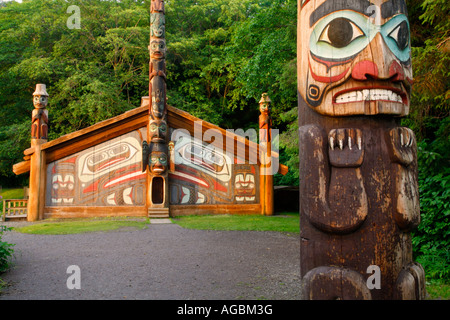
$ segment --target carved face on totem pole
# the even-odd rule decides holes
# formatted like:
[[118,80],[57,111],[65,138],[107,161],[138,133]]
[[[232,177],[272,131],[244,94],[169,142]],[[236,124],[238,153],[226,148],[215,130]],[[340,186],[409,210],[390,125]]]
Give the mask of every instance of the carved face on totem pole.
[[299,80],[298,87],[300,94],[310,107],[320,114],[333,116],[387,114],[402,116],[409,113],[410,95],[412,76],[409,25],[405,2],[401,0],[361,0],[349,1],[315,0],[317,1],[302,0],[299,16],[298,53]]
[[46,91],[46,85],[44,84],[38,84],[37,83],[35,92],[33,94],[33,104],[36,109],[45,109],[48,103],[48,94]]
[[150,170],[153,174],[160,175],[166,172],[168,162],[167,155],[167,147],[164,143],[153,142],[151,147],[152,149],[150,155],[150,162],[149,164]]
[[158,89],[154,88],[155,89],[152,93],[152,113],[155,118],[161,119],[163,116],[165,109],[165,99],[163,91]]
[[149,50],[150,48],[150,55],[151,59],[159,60],[160,59],[164,59],[165,57],[166,49],[165,40],[163,39],[152,39],[150,43]]
[[150,138],[152,142],[159,141],[165,141],[166,137],[167,130],[167,126],[166,121],[157,119],[158,120],[150,120],[149,131],[150,129]]
[[270,103],[271,101],[267,93],[263,93],[261,98],[259,102],[260,108],[260,112],[264,114],[268,114],[270,110]]
[[153,12],[155,13],[151,13],[151,36],[159,38],[164,37],[165,29],[165,17],[163,13],[157,12]]

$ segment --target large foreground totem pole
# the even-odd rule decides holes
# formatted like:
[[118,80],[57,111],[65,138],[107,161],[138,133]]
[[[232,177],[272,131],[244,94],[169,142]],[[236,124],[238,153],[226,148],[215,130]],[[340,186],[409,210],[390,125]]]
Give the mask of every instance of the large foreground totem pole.
[[165,25],[164,0],[151,0],[151,7],[150,38],[150,57],[149,94],[150,98],[149,109],[149,122],[147,126],[147,141],[143,141],[143,170],[148,170],[148,177],[147,200],[149,216],[160,217],[169,216],[169,211],[168,162],[169,157],[168,150],[168,132],[167,121],[165,59],[166,48],[165,39]]
[[399,126],[400,118],[408,114],[412,79],[409,24],[404,0],[298,0],[298,82],[299,108],[301,267],[303,299],[423,299],[425,294],[423,268],[412,260],[411,231],[419,224],[420,214],[417,179],[416,140],[410,129]]

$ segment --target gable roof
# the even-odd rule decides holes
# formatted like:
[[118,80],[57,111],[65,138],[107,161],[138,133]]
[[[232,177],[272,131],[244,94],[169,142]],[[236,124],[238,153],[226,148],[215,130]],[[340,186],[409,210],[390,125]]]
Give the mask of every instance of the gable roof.
[[[61,159],[88,148],[117,137],[124,134],[147,126],[149,114],[149,98],[144,96],[140,107],[127,111],[120,115],[97,123],[89,127],[62,136],[56,139],[40,145],[41,149],[46,151],[46,162],[49,163]],[[221,134],[223,138],[220,146],[217,141],[204,141],[222,149],[226,150],[225,146],[231,143],[236,143],[236,148],[233,148],[235,156],[245,154],[245,160],[249,160],[250,151],[257,155],[259,154],[259,146],[258,144],[238,135],[195,117],[186,112],[171,106],[167,107],[168,113],[167,118],[169,127],[177,129],[185,129],[194,137],[194,124],[201,121],[202,127],[202,136],[206,131],[211,129]],[[17,175],[24,173],[29,172],[31,155],[36,151],[33,147],[24,151],[24,161],[13,165],[13,172]],[[278,172],[285,175],[289,168],[285,166],[279,163]],[[272,152],[272,156],[275,161],[278,161],[279,156],[277,152]]]

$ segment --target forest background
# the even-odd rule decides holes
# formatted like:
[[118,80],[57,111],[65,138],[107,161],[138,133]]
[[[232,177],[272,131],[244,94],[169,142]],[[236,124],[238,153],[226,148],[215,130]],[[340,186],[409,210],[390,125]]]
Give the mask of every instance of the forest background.
[[[37,83],[46,83],[49,96],[49,140],[94,124],[139,106],[142,95],[148,97],[150,0],[137,1],[129,0],[25,0],[21,3],[0,1],[0,187],[27,186],[27,175],[14,176],[12,165],[22,161],[23,151],[30,146],[30,130],[33,92]],[[275,183],[279,185],[298,185],[298,164],[296,47],[297,0],[165,0],[166,20],[168,104],[227,129],[258,129],[258,102],[263,92],[267,92],[272,102],[273,127],[279,129],[281,162],[289,166],[290,172],[285,176],[275,175]],[[413,236],[414,253],[431,278],[450,279],[450,147],[449,58],[450,2],[446,0],[408,0],[407,4],[409,13],[414,79],[410,115],[402,120],[403,124],[413,129],[418,139],[419,181],[422,223]],[[66,12],[71,4],[80,8],[80,28],[69,28],[72,11]]]

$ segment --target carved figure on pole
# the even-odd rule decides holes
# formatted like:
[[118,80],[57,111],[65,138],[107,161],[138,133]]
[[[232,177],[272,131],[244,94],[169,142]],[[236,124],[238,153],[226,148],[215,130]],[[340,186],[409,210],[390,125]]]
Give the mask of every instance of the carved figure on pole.
[[46,84],[37,84],[35,92],[33,94],[33,104],[35,108],[32,112],[32,118],[31,135],[32,139],[47,139],[48,131],[48,110],[45,109],[48,103],[48,94],[46,91]]
[[263,93],[259,102],[260,107],[259,128],[260,144],[259,142],[261,167],[260,176],[260,197],[262,199],[262,215],[272,215],[274,211],[273,202],[273,197],[274,193],[273,188],[273,182],[272,155],[271,157],[272,150],[271,146],[272,142],[272,133],[271,135],[272,120],[270,114],[270,105],[271,101],[267,93]]
[[167,145],[168,141],[168,136],[166,94],[166,76],[165,57],[166,53],[165,30],[164,0],[152,0],[151,3],[150,43],[149,47],[150,59],[149,86],[149,95],[150,99],[149,112],[149,121],[147,127],[147,133],[148,145],[142,144],[146,149],[143,161],[143,171],[148,166],[149,169],[147,203],[150,207],[148,209],[149,215],[168,216],[169,206],[168,170],[169,156]]
[[[408,115],[412,80],[409,25],[405,2],[401,0],[312,1],[299,0],[298,33],[298,67],[300,175],[301,272],[304,299],[423,299],[425,294],[423,268],[412,260],[411,237],[410,231],[420,223],[417,177],[416,144],[413,132],[399,125],[400,117]],[[381,283],[380,289],[369,288],[366,283],[368,267],[379,266]]]
[[259,102],[260,106],[260,111],[261,113],[259,117],[260,140],[260,142],[270,142],[271,140],[271,134],[272,120],[270,114],[270,103],[271,101],[267,93],[263,93],[261,98]]
[[150,157],[150,161],[149,165],[151,173],[155,174],[156,175],[161,175],[165,173],[166,173],[167,169],[168,162],[167,151],[167,146],[163,143],[157,142],[153,142],[151,145]]

